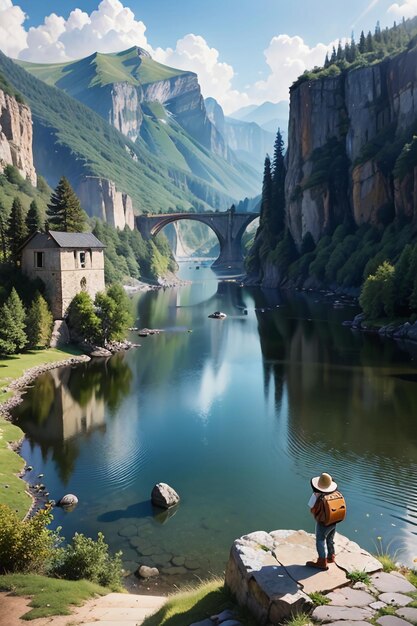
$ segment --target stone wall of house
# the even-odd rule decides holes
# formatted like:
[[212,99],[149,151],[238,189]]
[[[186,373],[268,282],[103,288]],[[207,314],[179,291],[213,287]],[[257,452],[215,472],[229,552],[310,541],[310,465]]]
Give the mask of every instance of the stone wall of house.
[[[41,247],[31,246],[31,242],[22,252],[22,271],[32,279],[40,278],[44,283],[46,288],[46,295],[50,303],[53,319],[62,319],[71,301],[76,294],[84,290],[94,299],[96,293],[105,289],[104,274],[104,255],[103,250],[94,249],[90,250],[53,248],[54,247]],[[36,267],[35,252],[44,252],[44,266],[40,268]],[[80,255],[81,251],[85,252],[85,268],[80,267]]]
[[[61,282],[62,304],[61,313],[60,317],[63,317],[71,301],[76,294],[82,291],[86,291],[93,299],[98,291],[104,291],[105,287],[104,276],[104,255],[103,250],[94,250],[86,250],[86,259],[85,268],[80,268],[79,257],[80,250],[61,250]],[[76,254],[76,259],[74,256],[74,251]]]

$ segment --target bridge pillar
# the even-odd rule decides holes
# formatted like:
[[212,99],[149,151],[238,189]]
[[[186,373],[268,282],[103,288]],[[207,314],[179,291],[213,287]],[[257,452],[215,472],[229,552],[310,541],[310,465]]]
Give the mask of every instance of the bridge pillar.
[[221,271],[231,269],[237,271],[243,271],[243,264],[242,239],[243,232],[241,216],[237,216],[233,210],[227,211],[227,221],[224,236],[219,236],[220,252],[219,256],[211,267]]

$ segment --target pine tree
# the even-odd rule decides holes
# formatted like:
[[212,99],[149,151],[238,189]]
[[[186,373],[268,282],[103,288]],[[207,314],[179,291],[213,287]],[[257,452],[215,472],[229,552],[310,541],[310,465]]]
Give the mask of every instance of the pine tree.
[[280,129],[278,129],[274,147],[274,154],[272,172],[272,191],[271,195],[272,201],[272,207],[270,225],[271,234],[275,237],[279,237],[284,230],[285,218],[285,180],[286,172],[284,156],[284,144]]
[[353,32],[352,34],[350,45],[349,56],[349,62],[353,63],[357,58],[358,54],[358,48],[354,38]]
[[326,55],[324,63],[324,68],[325,68],[329,67],[330,63],[329,57],[327,52]]
[[366,52],[372,52],[374,49],[373,39],[371,31],[368,31],[368,33],[366,39]]
[[380,22],[378,21],[377,21],[375,29],[374,37],[376,42],[380,43],[382,39],[381,34]]
[[6,234],[10,256],[13,261],[17,264],[18,256],[18,250],[27,237],[28,232],[26,227],[24,211],[20,198],[16,197],[13,202],[11,212],[8,221]]
[[335,64],[337,60],[337,56],[335,47],[333,45],[332,53],[330,59],[330,65],[331,65]]
[[51,335],[53,320],[52,314],[45,299],[38,293],[37,293],[29,308],[26,321],[28,344],[28,348],[43,347],[41,348],[48,347]]
[[339,40],[336,57],[336,60],[339,62],[343,60],[344,56],[342,45],[340,40]]
[[363,29],[361,32],[359,43],[359,50],[360,54],[364,54],[366,51],[366,40]]
[[0,235],[1,257],[2,261],[5,262],[7,258],[7,219],[5,213],[0,209]]
[[35,199],[30,203],[30,207],[26,217],[26,226],[29,234],[35,233],[35,232],[43,230],[44,222],[41,215],[40,210]]
[[269,229],[271,221],[272,199],[272,187],[271,164],[269,156],[267,155],[264,162],[264,170],[262,192],[261,200],[260,219],[260,227],[263,231],[263,229]]
[[67,232],[81,232],[85,229],[87,224],[86,215],[80,205],[78,198],[66,178],[62,177],[51,197],[47,212],[48,220],[48,227],[52,230],[57,230]]
[[26,323],[25,322],[26,314],[21,300],[14,287],[6,301],[0,309],[0,317],[1,321],[0,328],[0,354],[14,354],[22,350],[25,346],[27,342],[27,336],[25,330]]

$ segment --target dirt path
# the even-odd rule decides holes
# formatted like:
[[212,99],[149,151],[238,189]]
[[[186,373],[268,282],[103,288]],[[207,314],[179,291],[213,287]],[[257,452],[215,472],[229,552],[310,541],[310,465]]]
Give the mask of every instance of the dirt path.
[[67,616],[56,616],[28,621],[22,620],[21,616],[29,610],[30,598],[17,597],[7,593],[0,593],[0,626],[28,626],[28,622],[33,626],[74,626],[78,625],[89,626],[138,626],[143,623],[144,619],[158,610],[165,602],[167,598],[160,596],[142,596],[133,594],[113,593],[90,600],[80,607],[74,607],[72,614]]

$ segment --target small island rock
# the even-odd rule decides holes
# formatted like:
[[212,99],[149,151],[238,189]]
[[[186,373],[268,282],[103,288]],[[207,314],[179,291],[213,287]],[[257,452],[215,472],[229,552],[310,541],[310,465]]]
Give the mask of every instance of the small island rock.
[[167,509],[174,506],[179,503],[180,497],[172,487],[165,483],[159,483],[154,486],[152,491],[151,496],[152,503],[156,506]]
[[78,497],[73,494],[66,494],[57,502],[57,506],[66,507],[72,507],[78,504]]

